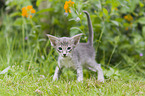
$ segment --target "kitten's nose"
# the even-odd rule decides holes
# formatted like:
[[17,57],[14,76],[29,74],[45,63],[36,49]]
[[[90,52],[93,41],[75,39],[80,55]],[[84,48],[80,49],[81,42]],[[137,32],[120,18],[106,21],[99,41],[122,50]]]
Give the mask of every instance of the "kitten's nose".
[[67,54],[63,54],[64,58],[66,55]]

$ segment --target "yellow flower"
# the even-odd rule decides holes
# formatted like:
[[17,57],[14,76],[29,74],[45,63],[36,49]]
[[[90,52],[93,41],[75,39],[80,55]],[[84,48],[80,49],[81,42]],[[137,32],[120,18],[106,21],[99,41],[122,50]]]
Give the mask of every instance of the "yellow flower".
[[26,8],[22,8],[22,16],[26,16],[28,14]]
[[71,2],[71,4],[74,4],[74,2]]
[[68,12],[71,13],[70,8],[70,7],[74,6],[72,5],[75,3],[70,0],[68,1],[66,1],[64,5],[65,12],[68,13]]
[[118,9],[119,8],[115,8],[116,12]]
[[22,9],[22,16],[24,17],[26,17],[29,18],[27,17],[32,18],[32,13],[35,13],[36,12],[35,9],[33,9],[32,5],[28,5],[30,6],[24,7]]
[[32,18],[32,15],[30,15],[30,18]]
[[70,9],[69,12],[70,13],[71,13]]
[[127,14],[126,16],[124,16],[125,19],[129,19],[128,18]]
[[22,11],[27,9],[25,8],[27,7],[24,7],[23,6]]
[[133,18],[130,14],[123,17],[128,21],[132,21],[133,19]]
[[27,9],[31,10],[33,8],[32,5],[28,5],[30,6],[27,6]]
[[128,27],[126,27],[125,30],[128,31]]
[[31,13],[34,13],[37,12],[33,9],[31,9]]

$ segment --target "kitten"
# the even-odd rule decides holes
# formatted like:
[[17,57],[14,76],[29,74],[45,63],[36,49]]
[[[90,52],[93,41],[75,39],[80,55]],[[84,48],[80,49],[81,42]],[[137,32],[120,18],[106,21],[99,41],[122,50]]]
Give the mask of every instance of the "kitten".
[[47,34],[47,36],[48,36],[52,46],[54,47],[59,54],[58,61],[58,65],[55,70],[55,72],[53,78],[54,81],[59,78],[61,71],[62,68],[65,67],[69,67],[73,68],[77,70],[77,80],[79,81],[83,81],[83,67],[84,67],[96,72],[97,70],[98,74],[98,81],[103,82],[104,82],[104,78],[102,68],[101,70],[101,65],[96,63],[95,58],[95,51],[93,47],[93,30],[92,25],[89,14],[87,11],[82,11],[86,14],[88,23],[89,31],[89,35],[88,42],[86,43],[79,43],[80,39],[80,38],[82,34],[79,34],[72,37],[64,37],[60,38]]

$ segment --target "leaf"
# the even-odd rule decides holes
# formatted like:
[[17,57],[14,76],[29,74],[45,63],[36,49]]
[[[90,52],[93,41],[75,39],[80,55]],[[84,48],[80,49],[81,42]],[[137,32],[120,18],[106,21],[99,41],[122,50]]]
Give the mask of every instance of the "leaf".
[[[30,0],[18,0],[21,1],[22,7],[25,7],[29,5],[33,5],[32,4]],[[19,2],[18,4],[20,4]],[[17,0],[15,0],[15,1],[16,1]]]
[[116,80],[120,78],[118,76],[114,76],[115,81]]
[[113,72],[112,71],[108,71],[106,75],[107,76],[109,77],[113,75]]
[[101,10],[99,13],[99,17],[103,17],[103,12]]
[[76,27],[71,27],[70,31],[71,30],[78,30],[82,32],[82,30],[80,28]]
[[37,41],[41,42],[46,41],[46,39],[40,39]]
[[14,13],[10,14],[10,17],[21,16],[21,12],[12,12]]
[[18,18],[14,21],[14,25],[19,26],[21,26],[23,22],[22,18]]
[[142,33],[142,34],[145,39],[145,26],[143,26]]
[[55,9],[53,8],[46,8],[48,9],[43,9],[39,11],[36,12],[36,14],[42,13],[50,11],[53,11]]
[[0,72],[0,74],[5,74],[7,72],[9,72],[7,71],[11,68],[10,67],[9,65],[8,67],[4,69],[4,70]]
[[119,42],[120,37],[118,36],[117,35],[114,39],[115,45]]
[[115,75],[120,76],[118,69],[115,73]]
[[110,21],[117,26],[119,26],[119,22],[112,20]]
[[110,71],[113,73],[114,73],[114,69],[110,67]]
[[99,0],[98,3],[96,5],[100,10],[102,7],[101,2]]
[[130,5],[131,5],[130,8],[130,12],[133,12],[136,7],[136,3],[137,5],[139,0],[131,0]]
[[144,4],[140,1],[139,3],[140,7],[144,7]]
[[37,8],[43,0],[37,0],[36,4]]
[[130,44],[124,44],[118,48],[121,50],[124,49],[129,49],[133,46],[130,46]]
[[103,8],[103,13],[107,16],[108,16],[108,12],[107,9]]
[[70,35],[73,36],[83,31],[79,28],[77,27],[71,27],[70,32],[71,30]]
[[114,69],[110,67],[110,71],[109,69],[106,75],[109,77],[113,75],[114,73]]
[[138,22],[142,24],[145,24],[145,17],[142,17],[138,19]]

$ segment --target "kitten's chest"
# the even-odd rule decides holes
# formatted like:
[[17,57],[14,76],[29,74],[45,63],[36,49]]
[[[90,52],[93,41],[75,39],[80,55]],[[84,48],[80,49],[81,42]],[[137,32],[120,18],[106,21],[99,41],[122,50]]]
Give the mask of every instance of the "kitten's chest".
[[60,65],[65,67],[68,68],[75,68],[75,65],[71,57],[68,57],[64,58],[59,58]]

